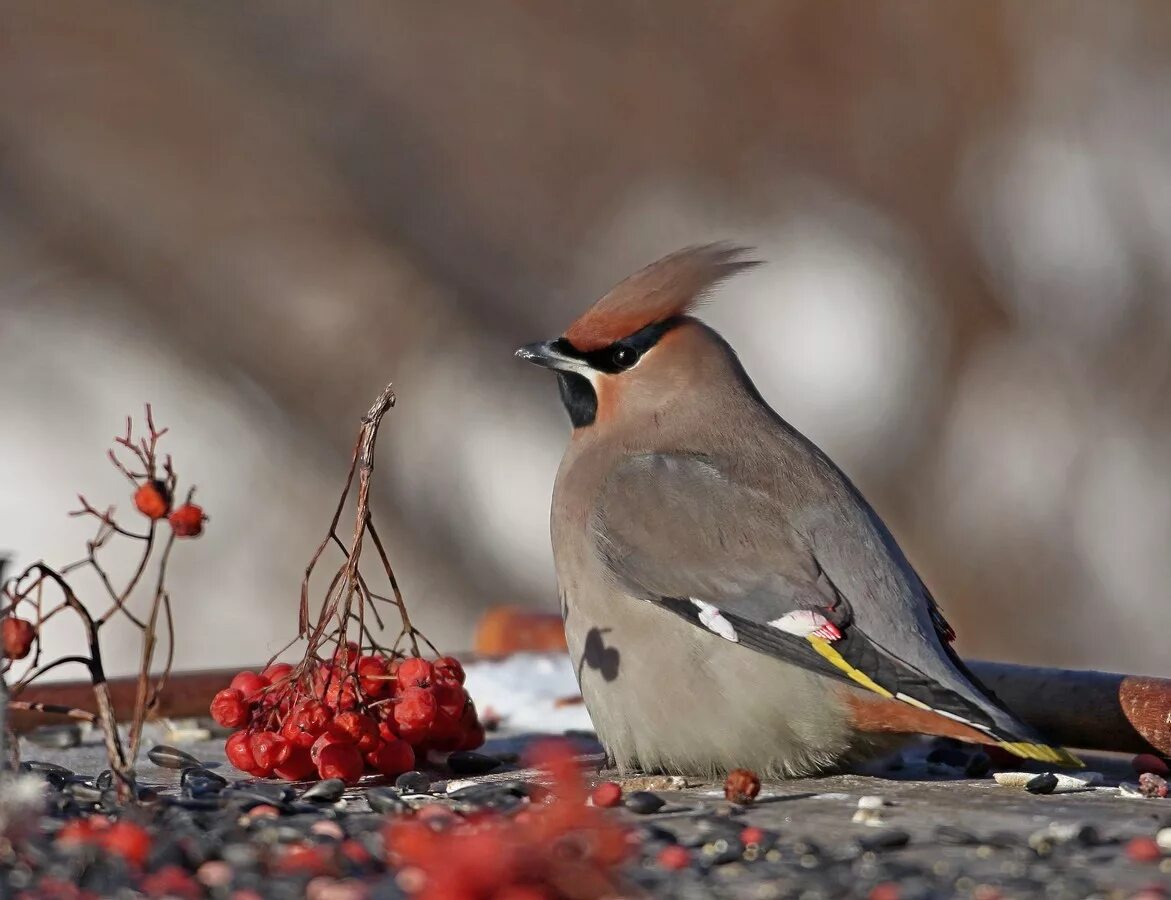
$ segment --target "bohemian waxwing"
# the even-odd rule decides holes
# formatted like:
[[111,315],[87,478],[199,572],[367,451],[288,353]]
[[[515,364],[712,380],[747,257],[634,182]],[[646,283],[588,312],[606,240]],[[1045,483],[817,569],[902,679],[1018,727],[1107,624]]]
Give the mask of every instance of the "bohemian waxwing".
[[554,485],[551,530],[566,635],[584,699],[600,739],[620,769],[716,774],[741,766],[774,776],[793,776],[836,767],[881,748],[852,726],[850,693],[867,690],[957,720],[1023,758],[1078,766],[1079,762],[1008,713],[975,679],[949,645],[954,633],[885,525],[838,467],[767,405],[722,337],[687,313],[719,281],[755,264],[738,248],[716,243],[672,253],[617,285],[555,340],[521,347],[517,356],[554,371],[574,430]]

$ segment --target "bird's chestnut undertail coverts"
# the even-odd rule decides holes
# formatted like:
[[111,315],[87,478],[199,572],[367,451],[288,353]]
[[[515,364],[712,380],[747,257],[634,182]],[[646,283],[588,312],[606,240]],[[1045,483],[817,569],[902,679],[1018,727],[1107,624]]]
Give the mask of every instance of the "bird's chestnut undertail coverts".
[[[517,356],[556,372],[573,431],[554,489],[552,536],[568,644],[597,733],[619,766],[714,773],[747,766],[763,774],[794,775],[830,768],[882,748],[852,728],[849,693],[865,690],[963,723],[1020,757],[1075,766],[1079,761],[1019,720],[976,680],[950,646],[955,633],[884,523],[838,467],[768,406],[723,338],[692,315],[696,303],[721,281],[755,263],[745,249],[716,243],[673,253],[618,284],[557,338],[521,348]],[[704,709],[701,723],[689,710]]]

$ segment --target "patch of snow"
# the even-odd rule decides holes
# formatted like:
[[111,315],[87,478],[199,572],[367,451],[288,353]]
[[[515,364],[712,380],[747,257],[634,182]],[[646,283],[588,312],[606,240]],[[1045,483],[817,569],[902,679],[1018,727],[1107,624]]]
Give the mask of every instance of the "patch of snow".
[[581,703],[558,707],[555,701],[576,696],[580,693],[572,663],[567,654],[518,653],[501,660],[487,660],[468,663],[465,667],[467,677],[465,685],[482,717],[488,709],[500,717],[502,726],[511,731],[536,731],[544,733],[561,733],[571,730],[594,730],[585,705]]

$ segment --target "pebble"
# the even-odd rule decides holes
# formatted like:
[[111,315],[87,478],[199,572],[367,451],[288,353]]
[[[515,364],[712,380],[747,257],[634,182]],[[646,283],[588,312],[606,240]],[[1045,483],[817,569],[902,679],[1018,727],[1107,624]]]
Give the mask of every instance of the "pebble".
[[1036,776],[1028,781],[1024,786],[1026,791],[1033,794],[1049,794],[1054,792],[1058,784],[1057,776],[1052,773],[1044,773]]
[[309,827],[309,833],[316,835],[326,837],[340,841],[345,838],[344,830],[334,821],[326,819],[313,822]]
[[874,810],[881,809],[888,805],[886,800],[882,797],[877,795],[865,795],[858,798],[857,809],[862,810]]
[[163,768],[179,770],[184,768],[200,766],[200,761],[190,754],[177,748],[164,745],[160,745],[150,749],[147,754],[151,762]]
[[1155,840],[1160,849],[1171,854],[1171,827],[1165,827],[1156,832]]
[[889,828],[859,837],[857,843],[860,849],[867,852],[898,848],[905,846],[910,842],[910,834],[906,831],[901,829]]
[[384,787],[375,787],[368,790],[365,795],[368,804],[373,811],[380,814],[386,814],[397,815],[409,811],[411,808],[397,791]]
[[300,799],[320,803],[335,803],[343,797],[346,786],[343,780],[336,778],[330,778],[315,783],[303,792]]
[[1166,780],[1159,775],[1149,772],[1145,772],[1139,775],[1138,783],[1140,792],[1146,797],[1159,798],[1166,798],[1168,795],[1168,784]]
[[454,773],[460,775],[479,775],[491,772],[500,767],[501,763],[499,759],[473,751],[454,751],[447,757],[447,766]]
[[221,860],[210,860],[201,864],[196,871],[196,879],[208,888],[225,888],[231,884],[234,875],[232,867],[229,863]]
[[640,815],[652,814],[657,812],[665,805],[665,801],[656,794],[648,791],[636,791],[627,795],[622,804],[630,811]]
[[430,777],[425,773],[418,771],[409,771],[400,775],[396,778],[394,786],[404,793],[425,793],[430,789],[431,783]]

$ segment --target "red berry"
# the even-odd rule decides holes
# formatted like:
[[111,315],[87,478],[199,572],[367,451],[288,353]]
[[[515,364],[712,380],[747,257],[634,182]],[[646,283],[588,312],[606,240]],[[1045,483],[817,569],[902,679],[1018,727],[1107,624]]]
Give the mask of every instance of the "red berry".
[[379,742],[379,735],[377,723],[371,717],[352,711],[339,712],[330,727],[331,731],[343,737],[346,741],[355,745],[359,752],[364,753],[374,750]]
[[0,643],[3,647],[3,655],[11,659],[22,659],[28,656],[37,633],[32,623],[26,620],[7,615],[0,626]]
[[466,679],[466,674],[462,665],[455,657],[449,656],[438,657],[434,664],[434,668],[438,675],[452,679],[463,685]]
[[740,838],[741,842],[747,845],[759,845],[765,842],[766,834],[764,830],[757,827],[750,826],[745,828],[741,831]]
[[275,684],[280,681],[287,679],[294,669],[291,664],[280,662],[269,664],[261,673],[261,677],[265,679],[269,684]]
[[141,891],[151,898],[167,898],[167,900],[196,900],[203,896],[203,891],[199,884],[178,865],[168,865],[144,877],[141,883]]
[[415,764],[415,752],[408,742],[397,738],[383,743],[375,750],[367,754],[367,760],[373,769],[381,774],[390,776],[402,774],[413,769]]
[[285,762],[274,768],[274,774],[278,777],[288,781],[300,781],[311,777],[316,772],[316,767],[310,755],[308,748],[293,745]]
[[1132,838],[1126,845],[1125,850],[1127,857],[1136,863],[1156,863],[1162,859],[1162,852],[1157,842],[1149,837],[1140,836]]
[[873,887],[868,895],[868,900],[900,900],[901,896],[901,891],[898,884],[894,882],[881,882]]
[[349,743],[348,739],[343,735],[332,731],[327,731],[319,736],[311,746],[309,751],[311,759],[315,766],[319,764],[321,754],[326,747],[338,743]]
[[482,725],[477,722],[471,727],[464,730],[463,738],[457,749],[464,751],[475,750],[482,746],[486,740],[486,734]]
[[129,822],[116,822],[99,837],[100,846],[107,851],[120,856],[133,865],[140,866],[145,863],[151,848],[151,840],[147,831],[142,827]]
[[331,712],[321,703],[310,699],[295,706],[286,717],[281,730],[282,736],[296,746],[308,749],[320,735],[326,732],[332,720]]
[[361,689],[368,699],[373,700],[381,699],[389,694],[391,686],[391,681],[387,674],[386,667],[382,659],[374,656],[365,656],[358,659],[357,672]]
[[400,692],[412,687],[429,687],[435,678],[435,673],[432,664],[420,658],[414,657],[403,661],[397,670],[397,679]]
[[225,743],[225,753],[230,763],[237,768],[249,774],[260,776],[268,774],[258,766],[251,748],[251,732],[243,731],[237,731],[230,736]]
[[353,641],[349,641],[344,645],[338,646],[333,655],[333,662],[336,667],[353,670],[355,668],[360,657],[360,647],[358,643]]
[[1132,767],[1136,773],[1150,773],[1163,777],[1167,777],[1171,772],[1166,761],[1153,754],[1146,753],[1135,756],[1132,761]]
[[238,728],[248,723],[249,715],[249,708],[241,692],[233,688],[227,688],[217,693],[213,699],[209,709],[213,719],[222,726],[230,728]]
[[202,533],[205,516],[202,507],[188,503],[180,507],[170,514],[169,519],[173,532],[178,537],[193,537],[198,536]]
[[605,808],[615,807],[620,803],[623,791],[620,785],[611,781],[598,783],[591,793],[591,799],[594,806]]
[[759,793],[761,786],[759,777],[752,771],[745,769],[735,769],[730,772],[725,780],[724,789],[726,799],[733,803],[740,804],[751,804]]
[[278,733],[269,731],[260,731],[252,734],[250,740],[250,747],[258,769],[270,772],[275,768],[286,763],[292,750],[292,746],[282,737]]
[[670,870],[681,870],[689,867],[692,861],[691,854],[686,848],[675,843],[662,848],[657,857],[657,863],[662,868]]
[[134,495],[134,502],[137,509],[144,515],[153,520],[157,520],[166,517],[171,507],[171,499],[166,483],[158,479],[144,483],[137,489]]
[[331,743],[321,749],[317,763],[318,772],[322,779],[333,778],[339,778],[347,783],[354,783],[361,777],[364,767],[364,762],[362,756],[354,745],[346,743]]
[[438,707],[434,694],[429,690],[419,687],[408,687],[402,694],[400,699],[394,706],[394,716],[395,724],[400,736],[415,746],[423,741],[435,719]]
[[245,700],[251,701],[258,692],[269,686],[269,682],[262,676],[250,671],[240,671],[231,681],[229,687],[240,692]]

